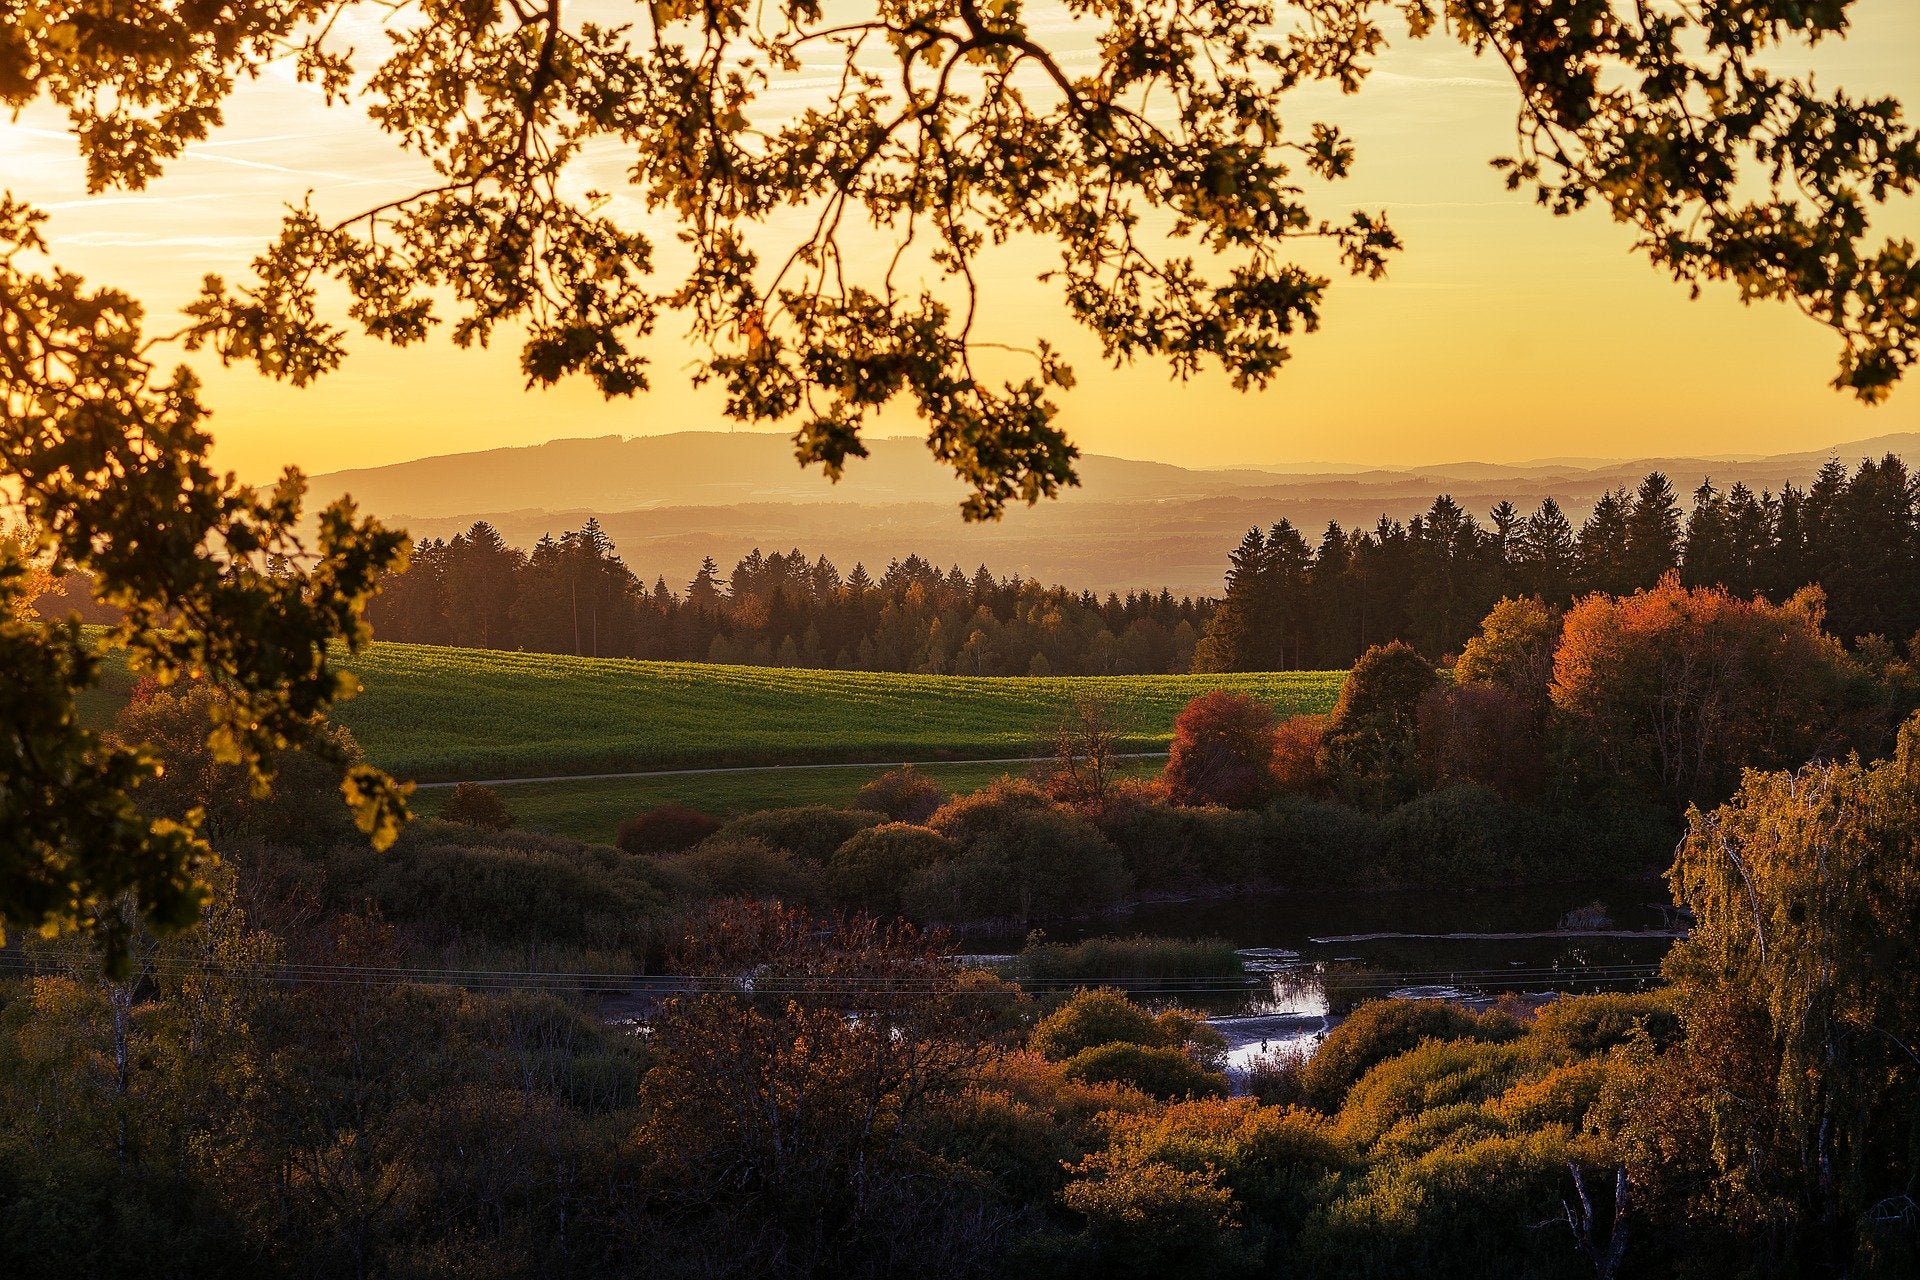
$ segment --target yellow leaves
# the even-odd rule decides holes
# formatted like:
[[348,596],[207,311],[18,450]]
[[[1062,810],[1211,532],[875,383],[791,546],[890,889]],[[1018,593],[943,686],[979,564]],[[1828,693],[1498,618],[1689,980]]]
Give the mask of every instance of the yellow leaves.
[[393,845],[410,816],[405,802],[414,790],[413,782],[397,783],[384,772],[369,765],[359,764],[351,767],[341,784],[340,789],[358,828],[368,836],[374,849],[382,853]]

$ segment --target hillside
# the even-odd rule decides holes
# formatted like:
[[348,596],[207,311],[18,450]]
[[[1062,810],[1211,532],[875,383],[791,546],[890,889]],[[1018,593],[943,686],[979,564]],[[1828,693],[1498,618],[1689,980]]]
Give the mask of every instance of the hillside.
[[349,664],[366,689],[339,712],[373,760],[398,775],[426,780],[493,779],[722,765],[985,758],[1025,755],[1043,747],[1047,726],[1062,705],[1082,692],[1108,699],[1132,749],[1154,749],[1170,740],[1173,717],[1188,700],[1213,688],[1232,688],[1265,697],[1286,714],[1328,710],[1343,673],[994,679],[657,663],[376,643]]
[[1722,487],[1741,480],[1757,489],[1807,482],[1829,456],[1851,462],[1889,452],[1920,456],[1920,433],[1836,443],[1825,449],[1759,458],[1554,459],[1517,465],[1464,462],[1398,469],[1359,469],[1328,464],[1301,468],[1205,470],[1095,455],[1081,459],[1082,486],[1057,501],[1011,511],[999,523],[966,526],[956,516],[962,488],[931,459],[917,438],[872,440],[872,457],[854,462],[839,486],[797,466],[784,436],[741,431],[577,440],[432,458],[314,477],[316,498],[351,492],[366,510],[402,523],[415,537],[450,537],[483,517],[522,547],[596,516],[641,578],[683,586],[707,554],[727,565],[757,546],[769,552],[798,546],[847,568],[860,561],[875,569],[912,552],[971,571],[976,566],[1100,592],[1171,587],[1176,593],[1215,594],[1220,589],[1227,551],[1249,527],[1287,518],[1315,535],[1331,519],[1349,527],[1417,514],[1443,491],[1478,513],[1505,499],[1529,510],[1550,494],[1578,521],[1603,492],[1662,469],[1684,496],[1709,476]]

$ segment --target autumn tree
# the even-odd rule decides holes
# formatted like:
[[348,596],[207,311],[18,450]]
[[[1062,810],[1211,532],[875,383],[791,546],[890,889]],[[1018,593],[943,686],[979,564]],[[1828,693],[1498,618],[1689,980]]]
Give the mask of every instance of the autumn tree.
[[1080,694],[1060,710],[1054,724],[1048,789],[1056,798],[1098,811],[1105,805],[1120,762],[1121,730],[1115,721],[1113,705],[1092,694]]
[[1412,797],[1420,781],[1415,758],[1420,701],[1439,681],[1434,669],[1409,646],[1398,642],[1369,649],[1354,665],[1342,685],[1320,746],[1319,767],[1336,791],[1352,803],[1383,809]]
[[1552,677],[1554,653],[1562,626],[1562,613],[1537,598],[1503,598],[1482,620],[1478,633],[1464,645],[1454,669],[1455,682],[1464,685],[1484,683],[1501,686],[1544,710]]
[[1690,803],[1712,804],[1732,794],[1742,768],[1795,766],[1823,751],[1837,751],[1871,732],[1870,692],[1862,687],[1863,675],[1821,628],[1821,596],[1810,588],[1783,605],[1737,600],[1721,589],[1685,588],[1671,574],[1656,587],[1623,598],[1589,595],[1568,613],[1555,659],[1552,699],[1579,768],[1588,784],[1629,786],[1681,808]]
[[1190,701],[1175,719],[1173,739],[1164,773],[1172,802],[1184,805],[1221,805],[1232,808],[1255,808],[1271,796],[1275,785],[1271,769],[1276,740],[1276,726],[1272,706],[1246,695],[1216,689]]
[[1018,993],[982,971],[954,965],[936,942],[903,925],[884,927],[866,918],[831,928],[779,906],[728,904],[698,924],[675,956],[675,971],[708,977],[707,989],[669,1000],[650,1024],[650,1066],[640,1085],[647,1116],[633,1139],[650,1199],[681,1214],[737,1213],[780,1236],[797,1255],[847,1260],[875,1250],[916,1210],[911,1193],[934,1162],[914,1144],[915,1123],[942,1096],[959,1090],[992,1050],[999,1023]]
[[[142,188],[217,127],[236,85],[284,59],[334,107],[361,109],[434,177],[418,190],[355,209],[301,197],[240,281],[209,275],[177,341],[302,386],[341,363],[349,322],[377,340],[411,345],[446,321],[462,346],[514,332],[531,384],[582,375],[610,397],[643,391],[650,376],[637,344],[669,313],[684,319],[734,418],[795,423],[796,456],[838,477],[874,415],[895,402],[925,417],[931,451],[971,487],[965,514],[985,518],[1073,483],[1076,452],[1056,418],[1071,372],[1048,343],[1034,343],[1023,373],[995,381],[974,365],[982,255],[1017,235],[1058,249],[1052,281],[1109,360],[1164,359],[1182,377],[1214,363],[1240,388],[1267,384],[1318,320],[1330,277],[1296,260],[1299,241],[1319,242],[1350,275],[1380,277],[1400,241],[1379,212],[1317,208],[1307,189],[1348,175],[1357,149],[1335,123],[1294,110],[1290,94],[1361,87],[1391,37],[1456,39],[1510,78],[1518,97],[1516,145],[1498,168],[1557,215],[1598,204],[1634,231],[1640,252],[1687,286],[1729,281],[1745,299],[1787,299],[1838,338],[1838,386],[1875,401],[1903,376],[1916,346],[1913,245],[1871,238],[1869,212],[1920,177],[1920,148],[1891,100],[1852,98],[1774,71],[1790,44],[1844,35],[1850,2],[1689,11],[1606,0],[1302,0],[1280,15],[1263,4],[1079,5],[1038,25],[1021,5],[915,0],[842,12],[808,4],[636,5],[632,27],[550,4],[426,2],[401,16],[375,0],[246,0],[130,6],[53,0],[0,27],[0,103],[64,110],[93,191]],[[299,474],[262,493],[212,471],[198,383],[148,331],[139,301],[46,264],[42,214],[9,192],[0,198],[0,484],[46,537],[52,571],[83,570],[127,617],[115,640],[158,678],[196,672],[227,687],[232,710],[209,741],[266,780],[276,750],[307,743],[348,683],[331,655],[364,639],[359,610],[404,543],[338,502],[301,536]],[[192,919],[197,836],[140,819],[128,797],[149,766],[75,726],[73,698],[97,677],[95,649],[72,628],[0,623],[8,754],[0,773],[0,905],[19,921],[109,928],[124,893],[166,925]],[[683,277],[656,280],[655,227],[633,226],[581,166],[611,150],[646,214],[670,225]],[[346,787],[362,825],[384,843],[404,816],[400,793],[363,764]],[[776,89],[825,78],[821,105],[795,113]],[[388,34],[377,54],[351,42],[362,12]],[[1063,56],[1076,39],[1098,50],[1086,64]]]
[[1911,1210],[1915,1152],[1920,1146],[1920,992],[1910,977],[1920,957],[1920,718],[1903,727],[1894,759],[1876,765],[1822,764],[1789,773],[1749,773],[1731,801],[1710,813],[1694,812],[1669,877],[1676,900],[1693,911],[1695,924],[1665,962],[1685,1037],[1659,1060],[1641,1056],[1627,1087],[1635,1099],[1625,1131],[1633,1172],[1660,1212],[1710,1221],[1782,1271],[1889,1276],[1909,1272],[1920,1256]]

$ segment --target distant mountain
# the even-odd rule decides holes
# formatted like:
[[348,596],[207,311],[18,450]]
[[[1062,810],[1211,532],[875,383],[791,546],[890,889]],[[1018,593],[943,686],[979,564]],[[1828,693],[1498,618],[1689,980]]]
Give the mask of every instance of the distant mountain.
[[1352,468],[1339,464],[1201,469],[1099,455],[1080,459],[1081,486],[1058,501],[1012,512],[995,525],[964,526],[956,511],[966,489],[931,458],[919,437],[869,440],[870,458],[853,461],[840,485],[797,465],[785,436],[742,431],[558,440],[539,445],[450,455],[316,476],[315,496],[352,493],[364,509],[403,524],[416,537],[448,537],[485,518],[520,546],[598,517],[636,572],[682,587],[709,553],[725,567],[754,547],[825,553],[844,570],[861,561],[873,570],[908,554],[1101,591],[1168,586],[1178,592],[1218,592],[1228,550],[1249,527],[1289,519],[1315,539],[1330,519],[1349,526],[1418,514],[1441,492],[1481,514],[1503,499],[1529,511],[1550,494],[1578,521],[1607,489],[1635,485],[1650,470],[1664,471],[1684,497],[1709,475],[1722,489],[1737,481],[1776,491],[1788,481],[1804,485],[1830,457],[1849,463],[1890,453],[1920,457],[1920,432],[1888,435],[1800,453],[1744,458],[1551,459],[1519,464],[1462,462],[1407,468]]

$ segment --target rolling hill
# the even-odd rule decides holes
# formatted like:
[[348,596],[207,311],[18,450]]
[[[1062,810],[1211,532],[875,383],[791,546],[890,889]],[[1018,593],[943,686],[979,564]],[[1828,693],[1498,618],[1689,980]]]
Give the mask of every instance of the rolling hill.
[[1345,673],[1021,678],[953,677],[647,662],[376,643],[348,664],[366,690],[338,711],[373,761],[399,776],[423,780],[498,779],[712,766],[995,758],[1043,751],[1049,724],[1068,700],[1088,693],[1106,701],[1131,750],[1165,748],[1178,710],[1199,693],[1224,686],[1266,698],[1284,714],[1327,711]]
[[314,477],[316,498],[351,492],[365,510],[392,519],[418,537],[450,537],[483,517],[521,547],[597,517],[637,574],[682,587],[708,554],[725,566],[754,548],[826,554],[845,570],[862,561],[873,571],[910,552],[971,571],[976,566],[1099,592],[1170,587],[1177,593],[1212,594],[1220,589],[1227,551],[1249,527],[1288,518],[1314,536],[1332,519],[1349,527],[1417,514],[1443,491],[1478,513],[1505,499],[1529,510],[1550,494],[1579,520],[1601,493],[1662,469],[1685,495],[1704,479],[1776,490],[1788,480],[1804,484],[1830,456],[1849,462],[1890,452],[1920,456],[1920,434],[1891,435],[1792,454],[1741,458],[1553,459],[1518,465],[1464,462],[1400,469],[1325,466],[1287,470],[1251,467],[1209,471],[1092,454],[1080,462],[1082,486],[1057,501],[1015,510],[993,525],[963,525],[955,511],[963,491],[914,438],[874,439],[871,458],[855,462],[839,486],[797,466],[784,436],[742,431],[576,440],[444,456]]

